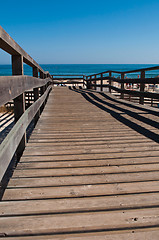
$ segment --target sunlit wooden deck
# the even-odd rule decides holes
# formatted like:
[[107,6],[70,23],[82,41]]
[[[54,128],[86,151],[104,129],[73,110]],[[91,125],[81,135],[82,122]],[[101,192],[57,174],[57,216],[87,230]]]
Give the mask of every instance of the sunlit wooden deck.
[[152,111],[150,107],[146,107],[116,99],[112,96],[98,93],[90,90],[72,90],[65,87],[54,87],[49,97],[48,102],[33,132],[20,161],[11,179],[0,203],[0,238],[11,237],[11,239],[85,239],[90,240],[105,239],[114,240],[148,239],[159,240],[159,138],[158,109]]

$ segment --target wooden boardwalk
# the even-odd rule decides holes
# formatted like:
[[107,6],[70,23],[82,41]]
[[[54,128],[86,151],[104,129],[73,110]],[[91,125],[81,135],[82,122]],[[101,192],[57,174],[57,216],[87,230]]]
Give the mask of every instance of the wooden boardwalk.
[[12,239],[77,239],[97,240],[101,239],[116,240],[159,239],[159,136],[158,109],[154,110],[131,103],[127,103],[122,100],[117,100],[112,96],[85,90],[71,90],[65,87],[55,87],[51,93],[46,106],[34,130],[21,159],[11,179],[0,203],[0,238],[8,237]]

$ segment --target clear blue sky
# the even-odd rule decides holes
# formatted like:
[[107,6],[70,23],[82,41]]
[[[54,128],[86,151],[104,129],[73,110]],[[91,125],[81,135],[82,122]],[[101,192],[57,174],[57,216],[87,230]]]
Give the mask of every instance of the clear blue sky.
[[[13,1],[6,0],[1,2],[0,7],[1,8],[0,21],[1,26],[39,63],[112,63],[150,63],[159,64],[159,0],[79,0],[51,0],[39,1],[41,0]],[[5,64],[10,62],[10,57],[0,49],[0,64]]]

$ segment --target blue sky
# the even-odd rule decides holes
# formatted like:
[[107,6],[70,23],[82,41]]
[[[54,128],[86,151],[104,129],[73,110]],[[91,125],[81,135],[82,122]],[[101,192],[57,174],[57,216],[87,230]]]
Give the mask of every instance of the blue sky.
[[[92,0],[48,0],[42,1],[38,0],[18,1],[12,1],[6,0],[1,2],[0,24],[22,48],[26,51],[39,63],[62,63],[60,64],[69,63],[106,63],[146,63],[159,64],[159,22],[158,18],[159,10],[159,0],[153,0],[149,1],[145,0],[100,0],[96,1]],[[0,64],[5,64],[10,63],[10,56],[0,49]]]

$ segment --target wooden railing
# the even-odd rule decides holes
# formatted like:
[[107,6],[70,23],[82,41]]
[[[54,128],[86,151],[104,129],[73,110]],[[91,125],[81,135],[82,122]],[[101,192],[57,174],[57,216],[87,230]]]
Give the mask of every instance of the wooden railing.
[[53,84],[56,85],[68,85],[68,86],[72,85],[76,86],[74,85],[84,86],[84,81],[85,75],[80,74],[74,75],[76,74],[71,74],[67,75],[50,75],[52,76]]
[[[14,109],[15,125],[3,141],[0,146],[0,180],[1,182],[7,169],[13,157],[16,152],[17,159],[19,159],[23,152],[26,144],[26,130],[33,119],[35,125],[43,109],[50,91],[51,91],[51,85],[52,80],[49,72],[45,72],[19,45],[6,33],[2,27],[0,27],[0,47],[5,51],[11,55],[12,61],[12,76],[0,76],[0,107],[10,101],[13,101]],[[24,76],[23,69],[23,63],[25,63],[32,67],[33,71],[33,76]],[[25,96],[28,102],[28,97],[26,92],[32,92],[32,99],[34,102],[34,104],[32,100],[32,105],[29,103],[30,106],[26,111]]]
[[[146,78],[145,75],[146,71],[150,71],[157,70],[159,69],[159,66],[154,66],[156,67],[146,68],[140,69],[122,72],[118,71],[107,71],[87,76],[85,76],[84,81],[84,85],[85,85],[87,89],[92,89],[96,90],[98,86],[99,89],[100,87],[100,91],[103,91],[103,88],[108,88],[110,93],[113,91],[120,93],[120,97],[123,99],[124,98],[124,94],[126,94],[139,97],[139,102],[140,104],[144,104],[144,98],[159,99],[159,95],[158,93],[145,91],[145,84],[159,84],[159,79],[158,77],[154,78]],[[138,78],[125,78],[125,74],[135,73],[138,74]],[[136,90],[132,88],[134,84],[138,84],[139,89]],[[131,84],[131,88],[133,89],[126,89],[126,84]],[[114,86],[114,82],[120,84],[120,87]],[[112,77],[113,74],[118,74],[118,77]],[[105,80],[107,80],[107,83],[104,83]]]

